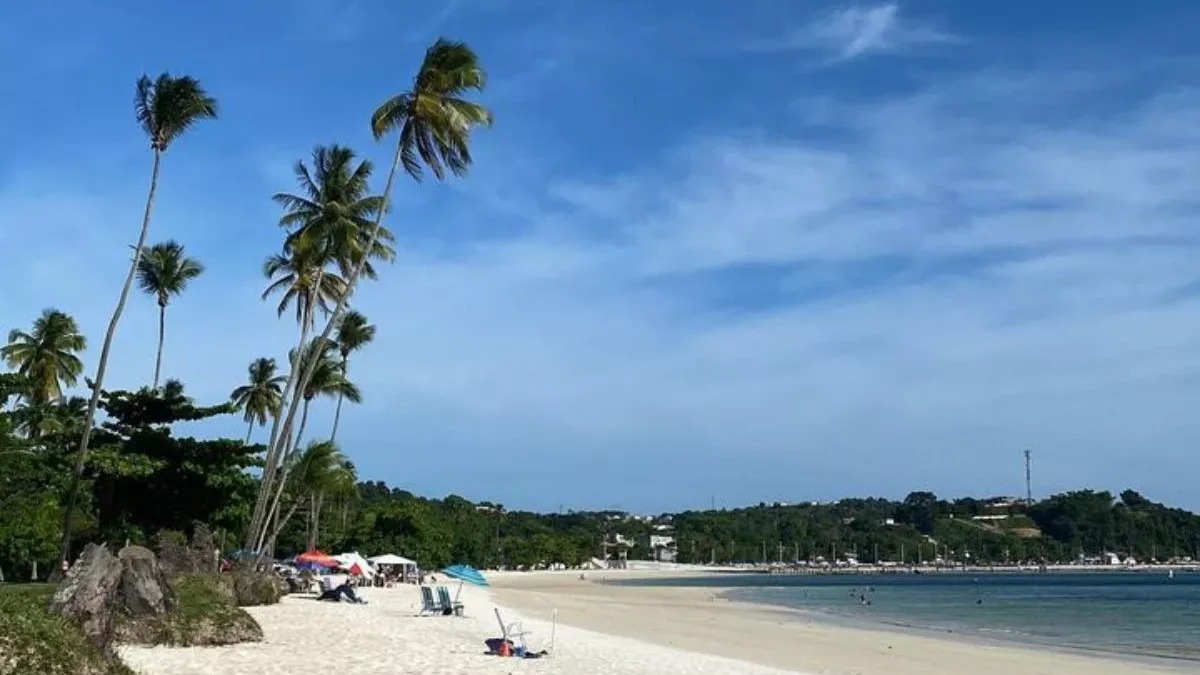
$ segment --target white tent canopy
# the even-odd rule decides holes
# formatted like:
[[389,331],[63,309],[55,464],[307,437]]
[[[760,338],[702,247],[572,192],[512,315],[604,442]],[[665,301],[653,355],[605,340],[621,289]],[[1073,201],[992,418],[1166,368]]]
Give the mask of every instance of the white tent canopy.
[[386,554],[367,558],[373,565],[394,565],[411,566],[415,567],[417,563],[410,559],[394,554]]

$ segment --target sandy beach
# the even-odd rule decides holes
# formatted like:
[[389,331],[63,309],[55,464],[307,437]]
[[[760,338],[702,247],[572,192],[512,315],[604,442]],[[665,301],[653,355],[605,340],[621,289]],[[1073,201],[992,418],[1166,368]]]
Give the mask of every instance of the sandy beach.
[[[302,668],[330,669],[345,675],[540,673],[588,675],[598,672],[773,675],[802,672],[811,675],[1085,675],[1142,675],[1198,672],[1194,664],[1152,664],[1003,645],[985,645],[907,634],[827,625],[799,615],[714,599],[712,589],[624,587],[604,581],[630,577],[635,573],[592,572],[584,582],[574,573],[492,574],[493,589],[464,588],[468,617],[417,617],[418,593],[414,587],[364,590],[371,603],[365,606],[317,602],[306,596],[288,597],[280,605],[250,609],[267,636],[263,643],[214,648],[122,648],[124,660],[142,675],[220,675],[240,673],[291,674]],[[552,656],[538,660],[504,659],[485,655],[483,641],[500,633],[493,609],[499,604],[506,622],[522,620],[532,650],[550,649],[552,612],[559,611]]]

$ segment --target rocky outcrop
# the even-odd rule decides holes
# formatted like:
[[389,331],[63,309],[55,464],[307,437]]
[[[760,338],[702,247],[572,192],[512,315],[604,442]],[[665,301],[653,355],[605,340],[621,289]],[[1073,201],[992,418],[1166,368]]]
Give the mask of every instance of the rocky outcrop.
[[109,552],[105,545],[89,544],[69,571],[52,598],[50,606],[52,612],[62,616],[78,625],[88,640],[97,648],[107,651],[112,641],[114,618],[121,605],[120,593],[122,578],[122,565],[120,560]]
[[[140,546],[127,546],[115,557],[103,546],[89,545],[54,595],[50,610],[78,626],[96,648],[109,653],[114,642],[172,646],[222,645],[263,639],[261,629],[248,614],[237,606],[239,579],[213,573],[182,575],[168,581],[154,553]],[[246,597],[260,600],[272,596],[269,574],[242,580],[241,591]],[[274,590],[274,602],[278,602],[278,591]]]
[[267,572],[260,572],[249,570],[237,570],[233,575],[236,604],[240,607],[256,606],[276,604],[285,593],[286,585],[274,574]]
[[249,614],[235,605],[227,588],[225,575],[208,574],[204,575],[186,575],[172,579],[172,584],[178,599],[178,606],[167,614],[160,616],[120,617],[116,629],[116,640],[123,644],[162,645],[185,647],[225,645],[261,640],[263,635],[260,627]]
[[120,589],[123,610],[131,616],[164,615],[174,608],[176,604],[175,597],[165,577],[153,552],[141,546],[128,546],[119,551],[118,558],[121,564],[121,584]]

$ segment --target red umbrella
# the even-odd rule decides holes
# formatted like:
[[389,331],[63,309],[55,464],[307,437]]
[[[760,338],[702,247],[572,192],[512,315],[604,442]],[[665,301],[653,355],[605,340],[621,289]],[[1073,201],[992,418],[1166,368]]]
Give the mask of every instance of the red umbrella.
[[296,556],[295,561],[298,563],[310,563],[320,565],[324,567],[335,568],[341,564],[334,558],[325,553],[318,550],[311,550]]

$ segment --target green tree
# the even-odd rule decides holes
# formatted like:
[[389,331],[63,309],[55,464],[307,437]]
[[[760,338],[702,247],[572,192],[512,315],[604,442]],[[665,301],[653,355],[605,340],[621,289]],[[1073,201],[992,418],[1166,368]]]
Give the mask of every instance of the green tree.
[[[427,49],[410,90],[389,98],[372,114],[371,127],[377,141],[398,130],[398,141],[379,206],[366,236],[363,251],[373,251],[379,236],[396,174],[401,165],[410,176],[420,181],[425,164],[439,180],[443,178],[447,169],[456,176],[464,175],[471,163],[469,147],[470,134],[476,126],[491,125],[492,115],[486,108],[465,98],[470,93],[484,90],[486,76],[475,52],[463,43],[440,39]],[[273,426],[259,498],[247,537],[247,549],[258,550],[269,518],[270,500],[282,447],[286,445],[280,431],[290,429],[316,363],[301,373],[293,372],[284,388],[285,411]],[[318,339],[318,350],[330,340],[368,261],[368,255],[357,260],[330,318]]]
[[285,378],[276,374],[277,366],[274,359],[263,357],[255,360],[248,367],[248,382],[234,389],[231,395],[231,399],[238,410],[242,411],[244,420],[249,424],[245,443],[249,443],[255,424],[263,426],[269,418],[278,414],[281,398],[281,386]]
[[197,80],[188,76],[175,77],[163,72],[155,81],[144,75],[137,82],[134,108],[136,119],[149,138],[153,159],[151,178],[140,231],[130,268],[122,287],[117,303],[109,322],[98,361],[92,392],[79,442],[73,478],[66,497],[61,554],[63,560],[69,559],[71,539],[71,519],[78,485],[84,471],[93,426],[113,340],[133,283],[147,238],[157,189],[162,156],[175,140],[201,120],[216,118],[217,101],[208,95]]
[[77,354],[86,348],[86,340],[72,317],[58,310],[46,309],[34,323],[29,333],[14,329],[8,336],[8,344],[0,348],[0,355],[24,380],[22,396],[33,403],[45,404],[62,398],[64,388],[75,384],[82,373],[83,365]]
[[[348,378],[348,359],[351,354],[361,349],[375,339],[376,327],[368,322],[363,314],[355,310],[348,310],[338,325],[336,336],[336,342],[341,358],[340,370],[344,378]],[[345,397],[344,392],[338,391],[336,410],[330,440],[335,440],[339,424],[343,401]]]
[[201,263],[185,254],[183,245],[172,240],[153,245],[145,250],[137,266],[137,278],[141,290],[155,297],[159,308],[158,343],[152,387],[157,389],[160,376],[165,334],[165,312],[171,297],[182,293],[189,282],[199,276],[204,269]]
[[307,239],[300,238],[292,241],[282,253],[273,255],[264,263],[263,272],[271,282],[261,296],[264,300],[276,293],[283,293],[276,311],[281,317],[291,305],[295,305],[296,319],[301,328],[301,336],[305,343],[315,320],[315,311],[320,309],[328,313],[332,304],[344,292],[345,280],[340,276],[324,269],[328,261],[323,251],[317,243]]

